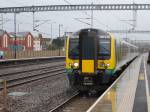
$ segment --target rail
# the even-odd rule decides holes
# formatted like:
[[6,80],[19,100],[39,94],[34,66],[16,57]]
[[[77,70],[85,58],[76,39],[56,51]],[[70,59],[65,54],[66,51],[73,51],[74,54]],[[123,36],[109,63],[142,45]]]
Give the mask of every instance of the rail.
[[7,98],[6,100],[7,94],[7,85],[6,80],[4,80],[0,79],[0,84],[3,88],[1,92],[0,90],[0,102],[1,100],[0,105],[0,110],[6,110],[7,108]]
[[77,93],[76,93],[73,95],[68,99],[56,107],[49,111],[50,112],[55,112],[59,111],[59,109],[63,107],[65,105],[72,101],[73,99],[79,95],[78,91]]
[[0,60],[0,65],[6,65],[19,64],[31,62],[36,62],[43,61],[41,62],[46,61],[60,60],[64,60],[65,58],[65,56],[55,56],[53,57],[47,57],[33,58],[29,58],[15,59],[10,59],[4,60]]
[[[59,62],[54,65],[48,66],[34,67],[32,67],[32,69],[27,68],[23,67],[25,69],[19,70],[14,70],[14,71],[12,70],[7,72],[4,70],[5,71],[1,71],[0,78],[2,79],[6,79],[7,81],[7,86],[8,90],[9,88],[21,85],[24,85],[29,83],[32,82],[39,80],[49,78],[47,77],[52,77],[57,76],[64,75],[65,71],[64,66],[64,64]],[[2,88],[4,87],[0,86],[0,90],[4,89]]]

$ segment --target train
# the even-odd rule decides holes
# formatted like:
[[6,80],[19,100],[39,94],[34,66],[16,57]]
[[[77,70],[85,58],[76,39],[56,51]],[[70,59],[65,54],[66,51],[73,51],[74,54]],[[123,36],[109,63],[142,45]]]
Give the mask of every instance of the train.
[[115,38],[115,36],[111,33],[106,32],[102,30],[94,28],[85,28],[73,33],[67,38],[66,47],[66,70],[67,76],[69,80],[70,87],[77,88],[78,90],[85,91],[93,89],[96,90],[100,90],[102,85],[108,84],[116,75],[115,73],[119,70],[125,65],[130,62],[135,58],[138,56],[138,47],[124,40],[119,38]]

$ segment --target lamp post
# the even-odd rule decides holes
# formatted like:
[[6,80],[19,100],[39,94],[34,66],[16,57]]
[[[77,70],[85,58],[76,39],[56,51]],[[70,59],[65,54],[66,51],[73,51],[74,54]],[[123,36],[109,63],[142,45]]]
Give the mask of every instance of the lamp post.
[[53,31],[53,24],[55,23],[56,25],[56,22],[52,22],[51,25],[51,37],[49,38],[51,38],[50,42],[51,46],[51,51],[53,47],[52,43]]
[[66,50],[66,38],[67,40],[66,35],[67,37],[66,33],[68,32],[65,32],[64,35],[64,53]]
[[[60,28],[64,25],[60,24],[59,24],[59,39],[60,37]],[[60,46],[59,48],[59,57],[60,55]]]
[[67,34],[68,32],[67,31],[68,27],[65,27],[64,38],[64,53],[66,50],[66,44]]
[[51,39],[53,35],[53,24],[57,22],[52,22],[51,25]]
[[16,60],[16,49],[17,51],[16,46],[16,37],[17,39],[16,34],[16,13],[14,13],[14,35],[15,39],[14,44],[15,49],[13,50],[15,51],[14,53],[14,57]]
[[61,34],[60,29],[60,28],[64,25],[60,24],[59,25],[59,38],[60,36],[60,32]]
[[23,22],[19,22],[18,25],[18,33],[20,30],[20,26],[22,23]]

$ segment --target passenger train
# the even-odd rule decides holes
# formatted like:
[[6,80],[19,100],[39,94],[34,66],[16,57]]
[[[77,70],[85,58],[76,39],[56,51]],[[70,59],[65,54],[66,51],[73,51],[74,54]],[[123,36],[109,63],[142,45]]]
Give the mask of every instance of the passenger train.
[[67,38],[66,49],[66,68],[67,74],[69,81],[71,87],[75,87],[80,90],[89,90],[94,88],[95,90],[100,89],[100,85],[106,84],[110,82],[115,75],[116,75],[115,72],[121,69],[124,65],[128,63],[132,60],[137,56],[138,56],[138,48],[134,45],[122,39],[119,39],[115,38],[113,34],[97,29],[92,28],[88,28],[86,29],[82,29],[74,33],[70,36]]

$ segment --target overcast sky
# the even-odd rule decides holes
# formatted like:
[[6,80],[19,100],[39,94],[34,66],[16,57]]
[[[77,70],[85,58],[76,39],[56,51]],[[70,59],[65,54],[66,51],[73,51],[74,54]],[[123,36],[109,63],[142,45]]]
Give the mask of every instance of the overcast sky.
[[[52,23],[53,38],[57,37],[58,35],[59,24],[62,24],[61,31],[61,36],[65,32],[75,31],[80,29],[90,27],[89,25],[85,24],[86,23],[90,24],[90,20],[88,19],[83,19],[81,20],[85,23],[81,23],[73,18],[89,18],[91,14],[91,11],[71,11],[67,12],[61,11],[63,12],[39,12],[35,13],[35,19],[38,20],[50,20],[46,22],[48,23],[43,24],[37,28],[40,32],[43,32],[45,37],[50,38],[51,32],[51,25]],[[127,22],[131,23],[131,21],[121,21],[124,20],[132,20],[133,18],[133,12],[131,11],[94,11],[94,27],[97,28],[105,30],[115,30],[117,29],[122,30],[126,30],[131,29],[132,26],[126,23]],[[17,6],[18,7],[22,6],[41,5],[54,5],[73,4],[91,4],[92,2],[96,4],[109,4],[113,3],[114,4],[118,4],[122,3],[122,4],[126,3],[130,4],[133,3],[133,0],[6,0],[0,0],[0,7],[13,7]],[[21,13],[17,14],[17,31],[31,31],[32,33],[32,27],[33,21],[32,23],[33,14],[31,13]],[[150,30],[150,21],[149,23],[150,17],[150,11],[138,11],[137,22],[137,29],[140,30]],[[3,14],[4,21],[8,21],[3,24],[3,25],[3,29],[9,32],[10,32],[14,31],[14,27],[13,18],[14,20],[13,14]],[[144,35],[142,34],[138,35],[136,34],[128,35],[122,34],[124,35],[118,35],[124,37],[128,36],[129,38],[136,39],[134,38],[143,39],[150,39],[149,35]],[[150,3],[150,0],[134,0],[135,3]],[[42,22],[39,22],[35,24],[39,24]],[[0,19],[1,21],[1,17],[0,15]],[[2,26],[0,26],[1,29],[2,27]]]

